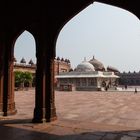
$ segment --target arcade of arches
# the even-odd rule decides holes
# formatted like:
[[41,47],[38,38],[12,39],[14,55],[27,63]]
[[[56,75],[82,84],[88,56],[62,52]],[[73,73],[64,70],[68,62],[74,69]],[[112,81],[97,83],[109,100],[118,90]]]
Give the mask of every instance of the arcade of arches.
[[[13,54],[14,46],[15,41],[20,34],[25,30],[29,31],[33,35],[35,39],[36,45],[36,55],[37,61],[36,78],[37,82],[35,94],[35,106],[34,113],[33,122],[42,122],[51,121],[56,119],[56,111],[54,97],[54,64],[56,41],[57,37],[60,31],[65,24],[73,17],[79,12],[81,11],[89,5],[93,4],[94,0],[72,0],[68,1],[64,0],[55,1],[51,0],[42,1],[38,0],[30,1],[26,0],[22,1],[12,0],[14,1],[8,1],[2,0],[0,3],[0,15],[1,19],[0,26],[0,83],[0,109],[1,115],[7,116],[7,115],[16,113],[14,98],[14,90],[13,67],[13,62],[14,58]],[[140,17],[139,6],[139,1],[125,0],[97,0],[97,2],[101,2],[109,4],[123,8],[133,13],[138,17]]]

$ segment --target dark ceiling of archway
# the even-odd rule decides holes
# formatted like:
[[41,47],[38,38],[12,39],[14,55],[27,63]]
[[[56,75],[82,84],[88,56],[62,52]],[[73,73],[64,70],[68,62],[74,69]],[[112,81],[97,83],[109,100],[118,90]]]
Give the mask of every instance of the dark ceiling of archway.
[[[69,20],[79,12],[89,5],[90,4],[94,2],[94,0],[56,0],[58,1],[50,0],[13,0],[9,1],[3,0],[0,3],[0,10],[1,24],[0,22],[1,28],[6,27],[11,27],[22,28],[22,27],[31,25],[33,23],[37,23],[41,21],[45,23],[50,24],[59,28],[59,26],[62,26]],[[131,11],[139,17],[140,17],[138,5],[138,1],[126,0],[96,0],[97,2],[101,2],[121,7],[130,11]]]

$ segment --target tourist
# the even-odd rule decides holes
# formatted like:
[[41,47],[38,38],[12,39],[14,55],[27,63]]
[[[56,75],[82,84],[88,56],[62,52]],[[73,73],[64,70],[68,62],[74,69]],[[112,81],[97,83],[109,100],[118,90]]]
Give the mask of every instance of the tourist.
[[137,88],[135,88],[135,93],[134,91],[135,95],[137,92]]
[[125,91],[127,89],[127,85],[125,85]]

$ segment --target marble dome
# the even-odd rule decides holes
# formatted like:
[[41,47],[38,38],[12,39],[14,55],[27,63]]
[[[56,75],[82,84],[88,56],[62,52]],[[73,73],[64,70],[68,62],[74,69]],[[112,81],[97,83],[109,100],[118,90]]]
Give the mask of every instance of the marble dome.
[[94,66],[95,70],[100,70],[104,71],[105,69],[104,65],[99,61],[98,60],[94,58],[94,55],[93,58],[88,62]]
[[84,60],[84,61],[77,66],[75,70],[75,71],[80,72],[84,72],[95,71],[94,66],[87,61]]

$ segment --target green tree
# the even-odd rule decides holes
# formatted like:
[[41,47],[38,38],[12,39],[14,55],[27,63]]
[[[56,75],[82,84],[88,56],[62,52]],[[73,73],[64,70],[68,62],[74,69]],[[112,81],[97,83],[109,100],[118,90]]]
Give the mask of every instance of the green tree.
[[15,87],[20,87],[21,83],[21,78],[22,72],[20,71],[15,71]]
[[33,82],[33,75],[29,72],[24,72],[22,76],[22,79],[23,85],[29,86],[29,84]]
[[27,72],[15,71],[15,86],[18,87],[24,88],[25,84],[27,86],[29,86],[30,82],[31,84],[33,80],[33,77],[31,73],[29,72]]

